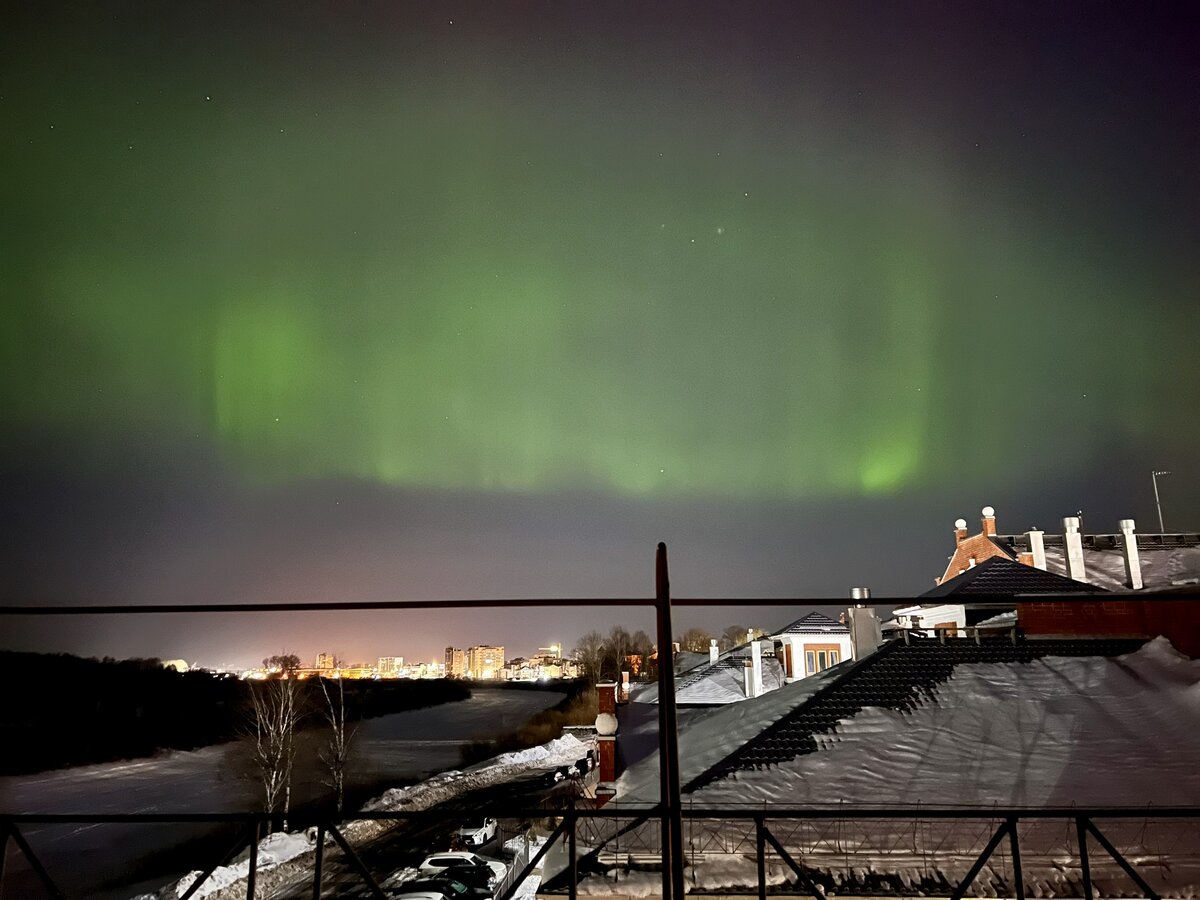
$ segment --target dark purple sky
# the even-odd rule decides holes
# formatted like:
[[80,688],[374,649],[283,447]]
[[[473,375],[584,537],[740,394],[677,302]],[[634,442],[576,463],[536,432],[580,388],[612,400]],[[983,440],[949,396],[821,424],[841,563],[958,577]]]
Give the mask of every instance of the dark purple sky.
[[[161,603],[650,594],[655,542],[668,542],[677,595],[843,597],[853,584],[904,596],[929,588],[951,549],[951,522],[994,504],[1002,531],[1047,528],[1082,508],[1088,530],[1112,531],[1121,516],[1155,527],[1149,471],[1160,468],[1167,530],[1195,529],[1200,262],[1200,29],[1195,5],[1090,3],[588,4],[215,4],[6,4],[0,41],[1,357],[1,601],[8,603]],[[513,656],[611,624],[650,628],[649,616],[567,610],[487,613],[78,621],[4,619],[0,646],[247,664],[279,650],[430,658],[447,644],[503,643]],[[780,625],[806,610],[735,609],[679,614],[678,626]]]

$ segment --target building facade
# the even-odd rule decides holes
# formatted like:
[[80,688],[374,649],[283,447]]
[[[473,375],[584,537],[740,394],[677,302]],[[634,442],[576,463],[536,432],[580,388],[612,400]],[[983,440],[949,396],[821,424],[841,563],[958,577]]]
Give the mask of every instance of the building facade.
[[470,648],[466,651],[466,677],[476,680],[488,680],[499,679],[505,662],[503,647],[478,645]]

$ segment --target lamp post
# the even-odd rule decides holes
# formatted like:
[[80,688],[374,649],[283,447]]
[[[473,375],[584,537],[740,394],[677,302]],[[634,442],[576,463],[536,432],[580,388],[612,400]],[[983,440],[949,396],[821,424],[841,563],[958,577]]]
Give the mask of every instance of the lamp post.
[[1159,524],[1160,530],[1160,534],[1165,532],[1163,523],[1163,519],[1159,494],[1157,483],[1157,477],[1162,476],[1170,475],[1171,471],[1160,470],[1156,470],[1152,472],[1152,479]]

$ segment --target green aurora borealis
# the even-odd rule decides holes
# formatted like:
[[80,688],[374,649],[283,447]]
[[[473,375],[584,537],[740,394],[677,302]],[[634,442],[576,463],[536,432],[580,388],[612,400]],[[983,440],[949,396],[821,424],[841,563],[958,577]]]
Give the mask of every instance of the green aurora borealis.
[[[475,10],[452,24],[434,11],[376,14],[385,35],[301,15],[280,33],[222,37],[184,14],[140,38],[128,20],[107,22],[84,53],[70,41],[94,21],[79,13],[31,35],[6,47],[3,84],[5,208],[12,211],[5,240],[4,405],[10,430],[77,441],[81,454],[105,453],[129,440],[202,440],[252,480],[347,477],[398,485],[493,491],[548,491],[579,486],[623,493],[798,498],[874,494],[931,483],[949,468],[985,472],[1032,448],[1053,476],[1055,451],[1091,452],[1090,434],[1137,444],[1148,436],[1173,358],[1194,340],[1194,282],[1120,204],[1132,195],[1116,179],[1129,160],[1072,158],[1095,133],[1071,134],[1095,110],[1041,108],[1029,97],[1023,113],[958,104],[914,56],[872,62],[845,83],[801,23],[795,27],[799,62],[772,48],[707,57],[711,70],[687,66],[713,48],[586,40],[589,23],[548,14],[540,27]],[[918,73],[880,96],[888,67]],[[1100,151],[1124,151],[1124,127]]]
[[[182,602],[496,596],[631,596],[649,588],[654,542],[671,543],[673,584],[690,595],[842,597],[850,584],[912,597],[942,571],[952,519],[994,503],[1007,530],[1086,511],[1089,527],[1110,531],[1120,516],[1156,526],[1149,470],[1163,467],[1166,528],[1196,528],[1200,310],[1200,13],[1194,4],[1052,3],[287,3],[0,3],[0,510],[13,535],[0,550],[0,595],[6,602]],[[3,637],[11,646],[230,661],[287,649],[427,657],[448,643],[503,642],[521,652],[615,622],[583,611],[547,611],[544,621],[416,614],[385,628],[365,617],[302,622],[284,634],[210,617],[190,633],[161,620],[132,631],[115,618],[65,630],[49,621]],[[735,614],[717,610],[694,621],[720,631]],[[782,611],[749,609],[744,623],[771,625]]]

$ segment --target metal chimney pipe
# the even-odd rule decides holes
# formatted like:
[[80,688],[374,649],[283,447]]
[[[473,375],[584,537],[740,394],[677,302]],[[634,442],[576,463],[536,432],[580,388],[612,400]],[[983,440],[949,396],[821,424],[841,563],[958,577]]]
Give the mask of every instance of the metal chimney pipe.
[[1126,575],[1125,585],[1134,590],[1139,590],[1143,587],[1143,583],[1135,527],[1135,521],[1131,519],[1122,519],[1119,523],[1121,534],[1120,540],[1122,546]]
[[1081,520],[1077,517],[1065,517],[1062,521],[1064,533],[1064,544],[1067,573],[1068,577],[1081,582],[1086,581],[1086,575],[1082,544],[1082,537],[1079,531]]

